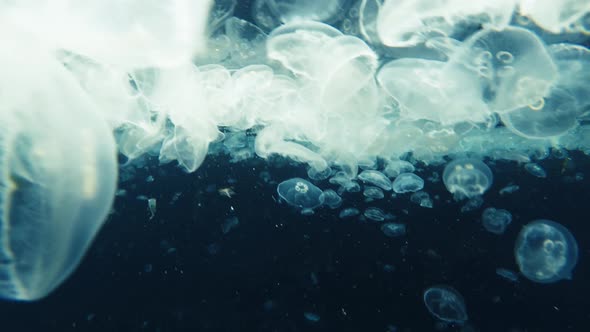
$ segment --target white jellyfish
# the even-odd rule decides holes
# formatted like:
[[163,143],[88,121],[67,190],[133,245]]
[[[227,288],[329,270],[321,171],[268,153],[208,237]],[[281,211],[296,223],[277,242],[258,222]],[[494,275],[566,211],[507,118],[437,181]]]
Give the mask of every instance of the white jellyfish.
[[402,236],[406,234],[406,225],[404,224],[392,222],[387,222],[389,223],[384,223],[381,227],[381,231],[388,237],[398,237]]
[[398,175],[392,184],[393,190],[394,192],[399,193],[416,192],[424,188],[424,180],[415,174],[413,173],[403,173]]
[[363,196],[367,197],[369,199],[373,199],[375,200],[384,198],[384,194],[382,189],[374,186],[366,186],[363,192]]
[[323,202],[324,204],[332,209],[336,209],[336,208],[340,207],[341,203],[342,203],[342,199],[335,191],[331,189],[328,189],[323,191],[322,196],[323,194]]
[[468,317],[464,300],[460,293],[450,286],[440,285],[428,288],[423,295],[423,299],[426,306],[430,313],[439,320],[450,323],[462,323],[467,321]]
[[562,279],[571,279],[572,272],[578,260],[578,247],[575,239],[568,229],[553,221],[542,219],[536,220],[524,226],[518,236],[516,241],[514,254],[521,273],[527,278],[534,282],[543,283],[550,283],[558,281]]
[[42,48],[43,42],[32,37],[5,37],[4,33],[10,34],[11,30],[4,25],[0,34],[10,52],[0,52],[0,218],[0,297],[19,300],[36,300],[46,296],[60,285],[76,268],[105,220],[115,196],[117,176],[116,146],[111,132],[92,100],[48,50]]
[[323,204],[324,197],[322,194],[322,190],[308,181],[300,178],[295,178],[281,182],[278,186],[277,189],[279,196],[289,204],[301,209],[307,213],[317,207]]
[[364,216],[369,219],[375,221],[381,221],[385,220],[385,213],[380,209],[376,207],[368,207],[363,213]]
[[506,210],[502,209],[496,209],[491,207],[484,210],[482,214],[482,223],[485,229],[490,232],[496,234],[503,234],[506,228],[512,221],[512,216],[510,212]]
[[358,175],[358,179],[366,183],[368,183],[387,191],[392,189],[392,185],[390,180],[382,173],[378,171],[374,170],[365,170]]
[[471,198],[483,194],[491,185],[493,181],[493,176],[489,167],[480,160],[469,158],[464,159],[458,159],[453,161],[446,166],[443,173],[443,181],[448,191],[453,194],[456,199]]

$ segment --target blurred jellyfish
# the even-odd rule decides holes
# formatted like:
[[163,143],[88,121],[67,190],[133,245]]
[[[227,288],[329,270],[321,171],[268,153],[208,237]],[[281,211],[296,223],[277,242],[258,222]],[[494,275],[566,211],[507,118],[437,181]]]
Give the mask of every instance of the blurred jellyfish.
[[308,181],[300,178],[295,178],[281,182],[278,186],[277,189],[279,196],[289,204],[306,211],[311,210],[323,204],[324,197],[320,189]]
[[366,186],[363,192],[363,195],[368,198],[373,199],[380,199],[384,198],[384,194],[382,190],[382,189],[379,188],[374,186]]
[[426,306],[430,313],[439,320],[450,323],[464,323],[468,318],[463,297],[456,290],[449,286],[441,285],[431,287],[426,290],[423,295],[423,299]]
[[386,223],[381,226],[381,230],[386,236],[391,237],[398,237],[402,236],[406,234],[406,226],[407,225],[399,223],[390,222]]
[[518,282],[518,274],[515,272],[514,271],[503,268],[497,268],[496,270],[496,274],[501,277],[511,282]]
[[403,160],[392,160],[387,163],[387,165],[383,171],[387,176],[394,178],[398,176],[399,174],[404,173],[411,173],[415,171],[415,167],[410,162]]
[[322,170],[318,170],[312,167],[310,167],[307,173],[309,178],[316,181],[328,179],[332,173],[332,169],[328,167]]
[[484,210],[482,214],[482,223],[485,229],[490,232],[496,234],[503,234],[506,228],[512,221],[512,216],[510,212],[506,210],[502,209],[496,209],[491,207]]
[[394,180],[392,185],[394,192],[399,193],[415,192],[421,190],[424,186],[424,180],[415,174],[411,173],[402,173]]
[[366,183],[368,183],[378,187],[384,190],[388,191],[392,189],[392,185],[390,180],[382,173],[378,171],[374,170],[365,170],[358,175],[358,179]]
[[542,283],[550,283],[558,281],[562,279],[571,279],[572,271],[577,262],[578,256],[578,247],[575,239],[568,229],[553,221],[541,219],[532,222],[524,226],[517,238],[515,248],[515,257],[521,273],[527,278],[535,282]]
[[535,163],[528,163],[524,165],[525,170],[530,174],[536,177],[541,178],[546,178],[547,174],[545,170],[539,165]]
[[375,221],[381,221],[385,220],[385,213],[380,209],[376,207],[368,207],[363,213],[364,216],[369,219]]
[[471,198],[483,194],[491,185],[493,181],[493,176],[489,167],[480,160],[469,158],[459,159],[450,162],[445,168],[443,174],[443,181],[448,191],[454,195],[455,199],[459,199]]
[[356,216],[360,214],[360,212],[358,209],[354,208],[344,208],[339,214],[339,218],[343,219],[350,218]]
[[499,192],[500,195],[510,194],[515,192],[519,190],[521,188],[517,185],[507,185],[506,187],[502,188]]
[[480,196],[476,196],[472,198],[471,198],[461,207],[460,211],[463,213],[471,212],[480,208],[484,202],[482,197]]
[[42,48],[42,41],[25,34],[15,37],[11,35],[12,30],[3,17],[0,37],[11,52],[0,52],[0,298],[29,301],[45,297],[63,283],[76,269],[110,211],[117,187],[117,172],[116,145],[111,130],[102,115],[102,111],[55,58],[53,52]]
[[157,207],[157,202],[155,198],[151,198],[147,200],[148,205],[148,209],[150,213],[150,220],[154,218],[156,213]]
[[326,189],[328,190],[323,191],[322,196],[323,194],[323,202],[324,204],[332,209],[338,208],[341,204],[342,203],[342,199],[335,191],[331,189]]
[[413,193],[410,198],[411,202],[415,203],[421,206],[422,207],[428,208],[432,208],[433,206],[433,202],[428,193],[423,191],[419,191],[414,193]]
[[320,321],[320,317],[318,314],[311,312],[305,312],[304,315],[305,319],[310,322],[315,323],[319,322]]
[[239,219],[235,216],[234,216],[227,218],[221,225],[221,229],[223,234],[227,234],[228,233],[233,229],[239,225]]

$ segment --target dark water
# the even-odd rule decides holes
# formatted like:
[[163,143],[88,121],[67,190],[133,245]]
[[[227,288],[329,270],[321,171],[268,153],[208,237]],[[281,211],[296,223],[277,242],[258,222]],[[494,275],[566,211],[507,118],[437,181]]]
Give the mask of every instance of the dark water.
[[[534,178],[515,163],[499,162],[492,166],[496,178],[481,208],[472,212],[460,213],[461,204],[453,201],[441,182],[426,182],[425,191],[441,196],[430,210],[409,202],[409,194],[366,204],[360,193],[343,195],[345,207],[378,207],[397,216],[397,221],[407,223],[408,233],[404,238],[388,238],[378,229],[380,223],[338,218],[339,210],[319,209],[314,216],[303,216],[286,205],[275,202],[276,183],[295,176],[305,177],[305,168],[293,166],[270,166],[258,160],[234,165],[223,158],[209,158],[195,174],[184,174],[172,166],[142,168],[130,179],[119,184],[128,194],[116,199],[114,211],[76,272],[60,288],[45,299],[34,303],[0,302],[1,331],[434,331],[588,331],[590,317],[589,212],[589,176],[580,181],[570,182],[574,173],[588,171],[589,158],[574,154],[575,168],[564,168],[563,160],[546,160],[540,164],[548,171],[548,179]],[[548,284],[536,284],[522,277],[516,284],[496,275],[495,269],[501,267],[518,271],[513,255],[514,242],[522,225],[539,218],[553,219],[566,226],[576,237],[580,248],[579,261],[571,280]],[[430,315],[422,300],[423,290],[437,284],[450,285],[460,292],[466,302],[469,320],[464,326],[443,326]],[[479,221],[483,207],[507,208],[515,217],[506,232],[499,236],[485,231]],[[137,194],[157,198],[157,215],[150,221],[146,201],[136,199]],[[235,215],[240,224],[226,234],[222,234],[221,223]],[[497,192],[509,183],[519,184],[521,190],[501,197]],[[216,189],[231,186],[237,194],[231,198],[220,196]],[[421,168],[416,173],[424,178],[442,170],[438,168]],[[304,317],[306,312],[318,315],[321,319],[315,323]],[[267,183],[259,176],[262,171],[270,172],[271,182]],[[325,181],[317,183],[323,190],[331,186]],[[178,191],[180,195],[175,202],[170,202]],[[144,181],[151,174],[154,182]]]

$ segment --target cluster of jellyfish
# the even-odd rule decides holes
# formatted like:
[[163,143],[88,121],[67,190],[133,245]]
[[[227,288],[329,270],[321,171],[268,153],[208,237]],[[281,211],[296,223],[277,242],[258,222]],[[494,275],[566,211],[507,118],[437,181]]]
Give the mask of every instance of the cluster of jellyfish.
[[[466,210],[479,207],[494,178],[484,160],[512,160],[536,177],[547,177],[539,162],[571,149],[590,154],[590,84],[590,51],[586,46],[590,29],[590,2],[561,0],[545,1],[507,0],[494,1],[360,0],[252,0],[250,20],[234,17],[237,0],[174,0],[146,1],[88,0],[80,7],[75,0],[52,1],[0,2],[0,36],[7,51],[0,54],[0,298],[35,300],[47,296],[75,270],[108,214],[115,196],[119,167],[134,167],[149,158],[164,163],[176,162],[181,170],[194,173],[208,155],[229,155],[233,163],[259,157],[270,162],[276,154],[309,166],[309,180],[298,178],[283,181],[277,188],[280,198],[307,216],[320,207],[340,208],[343,192],[361,192],[369,200],[381,200],[389,190],[427,208],[433,208],[433,199],[424,191],[425,181],[414,173],[416,163],[433,166],[446,164],[441,180],[455,200],[467,200]],[[521,275],[540,284],[571,278],[577,259],[577,241],[565,227],[554,221],[536,219],[523,227],[516,241],[514,253]],[[466,306],[456,289],[438,285],[423,293],[428,310],[441,321],[457,322],[467,321]],[[339,210],[343,219],[358,216],[383,223],[381,229],[387,237],[405,236],[407,228],[388,213],[373,206],[362,212],[352,207]],[[488,208],[481,217],[484,228],[500,235],[512,221],[509,211]],[[310,181],[325,179],[339,188],[322,190]],[[505,193],[519,189],[507,186]]]

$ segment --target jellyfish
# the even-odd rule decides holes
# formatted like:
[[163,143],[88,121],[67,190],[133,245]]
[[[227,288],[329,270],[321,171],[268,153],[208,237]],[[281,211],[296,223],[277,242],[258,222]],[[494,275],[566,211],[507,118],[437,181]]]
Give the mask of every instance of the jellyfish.
[[413,193],[410,198],[411,202],[417,204],[422,207],[429,208],[433,208],[433,202],[430,196],[427,192],[422,191],[418,191],[418,192]]
[[381,231],[388,237],[398,237],[402,236],[406,234],[406,226],[407,225],[399,223],[389,222],[388,223],[384,223],[381,227]]
[[378,171],[374,170],[365,170],[358,175],[358,179],[366,183],[368,183],[387,191],[392,189],[391,181],[382,173]]
[[509,26],[501,29],[490,27],[485,28],[472,35],[462,44],[461,49],[452,55],[448,69],[460,72],[465,71],[480,78],[477,82],[480,96],[489,106],[491,110],[500,113],[510,112],[521,107],[537,107],[541,101],[548,93],[552,85],[558,79],[558,71],[542,40],[535,33],[523,28]]
[[328,190],[323,191],[322,196],[323,194],[323,202],[324,204],[332,209],[336,209],[336,208],[340,207],[341,203],[342,203],[342,199],[335,191],[331,189],[326,189]]
[[375,221],[381,221],[385,220],[385,213],[380,209],[376,207],[368,207],[363,213],[364,216],[369,219]]
[[369,199],[373,199],[375,200],[384,198],[384,194],[381,188],[380,188],[373,186],[365,186],[363,193],[363,196],[367,197]]
[[448,191],[453,194],[456,199],[460,200],[466,198],[472,198],[476,196],[481,195],[490,187],[493,181],[493,176],[489,167],[480,160],[469,158],[464,159],[458,159],[451,162],[446,166],[443,172],[443,181]]
[[515,257],[521,273],[527,278],[532,281],[540,283],[552,283],[564,279],[571,279],[572,271],[577,263],[578,255],[578,247],[575,239],[568,229],[556,222],[550,220],[540,219],[531,222],[523,227],[517,238],[515,246]]
[[149,198],[147,202],[148,204],[148,209],[150,213],[150,215],[149,219],[152,220],[155,216],[157,208],[157,202],[155,198]]
[[322,194],[322,190],[308,181],[300,178],[294,178],[282,182],[278,185],[277,190],[279,196],[289,204],[298,208],[307,213],[317,207],[323,204],[325,198]]
[[429,287],[423,294],[423,299],[426,306],[430,313],[439,320],[450,323],[462,323],[468,320],[468,316],[466,310],[466,306],[463,298],[457,290],[449,286],[443,285]]
[[424,180],[415,174],[411,173],[402,173],[394,180],[392,186],[394,192],[399,193],[416,192],[420,190],[424,187]]
[[354,208],[346,208],[342,210],[341,211],[339,214],[339,218],[343,219],[350,218],[354,217],[360,214],[360,212],[358,209]]
[[503,234],[506,228],[512,221],[512,216],[510,212],[506,210],[502,209],[496,209],[491,207],[484,210],[482,214],[482,223],[485,229],[490,232],[496,234]]
[[536,177],[540,178],[544,178],[548,177],[546,172],[541,166],[536,163],[528,163],[524,165],[525,170],[530,174]]
[[75,270],[107,216],[116,192],[117,170],[116,147],[112,133],[93,102],[63,67],[36,40],[3,38],[13,52],[0,52],[0,155],[0,275],[0,298],[30,301],[45,297],[55,289]]

